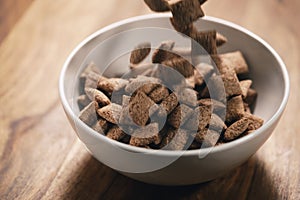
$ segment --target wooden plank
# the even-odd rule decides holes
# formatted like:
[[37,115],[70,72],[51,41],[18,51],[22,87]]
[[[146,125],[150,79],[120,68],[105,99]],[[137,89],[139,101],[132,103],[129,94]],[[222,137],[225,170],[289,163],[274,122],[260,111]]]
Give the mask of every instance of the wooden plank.
[[33,1],[28,10],[0,45],[0,137],[0,199],[123,199],[127,198],[140,199],[168,198],[179,199],[298,199],[300,195],[300,175],[299,171],[300,163],[300,139],[299,126],[300,110],[299,103],[300,95],[298,86],[300,82],[300,61],[299,57],[300,51],[300,29],[298,25],[300,1],[275,1],[271,0],[259,1],[240,1],[236,0],[220,1],[209,1],[205,4],[204,9],[208,15],[219,17],[232,21],[249,29],[261,36],[275,48],[283,58],[290,72],[291,84],[291,94],[287,108],[278,126],[272,136],[256,154],[245,164],[222,177],[207,183],[183,187],[163,187],[141,183],[120,175],[92,158],[79,141],[70,126],[60,104],[57,90],[59,74],[64,61],[73,48],[84,38],[98,29],[113,22],[133,16],[151,12],[141,1],[95,0],[84,2],[80,0],[59,0],[54,2],[49,0]]

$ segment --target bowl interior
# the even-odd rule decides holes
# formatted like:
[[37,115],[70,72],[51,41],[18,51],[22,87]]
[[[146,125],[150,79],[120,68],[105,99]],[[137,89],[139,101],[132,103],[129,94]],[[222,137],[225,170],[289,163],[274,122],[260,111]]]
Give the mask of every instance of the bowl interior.
[[[64,74],[63,85],[63,91],[68,102],[68,105],[77,116],[79,111],[76,101],[76,99],[79,94],[79,75],[86,65],[92,61],[108,76],[125,73],[128,69],[129,57],[129,53],[135,45],[141,42],[150,41],[154,48],[158,46],[162,40],[174,40],[178,46],[190,46],[190,41],[174,31],[170,23],[168,15],[155,15],[151,17],[138,18],[117,23],[99,31],[87,38],[74,52]],[[254,113],[264,119],[265,123],[272,118],[279,108],[284,98],[286,87],[282,68],[280,63],[268,48],[258,40],[239,28],[228,23],[212,18],[207,17],[199,20],[196,24],[198,28],[203,30],[214,29],[224,35],[228,38],[228,42],[219,49],[219,53],[240,50],[244,55],[248,63],[250,70],[250,75],[253,82],[253,87],[258,91],[258,96]],[[111,67],[106,70],[107,66]]]

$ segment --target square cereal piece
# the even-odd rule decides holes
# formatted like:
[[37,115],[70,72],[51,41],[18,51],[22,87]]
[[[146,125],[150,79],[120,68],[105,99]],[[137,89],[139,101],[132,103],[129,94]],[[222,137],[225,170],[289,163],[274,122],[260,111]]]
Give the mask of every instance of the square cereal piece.
[[237,76],[234,70],[228,70],[223,74],[222,75],[221,74],[224,85],[226,94],[226,97],[228,97],[240,95],[242,94],[242,90]]
[[93,101],[88,105],[81,111],[79,115],[79,119],[89,126],[92,126],[97,120],[97,115],[96,111],[98,108],[98,103],[94,101]]
[[163,139],[160,146],[164,149],[167,150],[183,150],[188,148],[188,147],[192,142],[192,140],[190,139],[188,131],[183,129],[175,129],[169,128],[167,132],[167,134]]
[[94,101],[98,102],[101,107],[104,106],[105,106],[111,103],[109,98],[102,92],[96,89],[90,88],[85,88],[85,92],[88,97],[91,101]]
[[130,60],[130,64],[133,65],[139,64],[141,62],[150,54],[151,48],[151,43],[147,42],[143,42],[143,43],[138,44],[131,53]]
[[199,0],[172,0],[168,1],[170,9],[173,15],[174,21],[181,25],[190,24],[192,23],[201,17],[205,16],[204,15],[204,13],[201,8],[201,4],[200,4]]
[[151,144],[151,143],[158,144],[161,142],[161,136],[159,133],[158,124],[156,123],[152,123],[148,125],[143,127],[140,127],[134,130],[133,135],[132,133],[131,138],[129,144],[135,146],[145,146]]
[[182,24],[174,19],[175,18],[170,18],[170,21],[174,29],[178,32],[190,37],[192,33],[196,32],[197,31],[194,25],[192,24],[194,23],[186,24]]
[[259,117],[254,115],[250,113],[245,113],[245,118],[247,118],[249,122],[249,125],[247,129],[248,131],[252,131],[256,130],[262,126],[264,122],[264,120],[260,118]]
[[245,117],[237,121],[231,125],[227,128],[224,135],[224,139],[225,141],[229,141],[235,139],[245,132],[247,130],[249,123],[249,122],[248,118]]
[[175,128],[177,129],[185,123],[188,118],[192,115],[193,111],[194,110],[184,104],[180,104],[174,109],[168,117],[168,120],[167,120],[169,124],[170,125]]
[[233,97],[227,101],[226,119],[226,122],[231,123],[236,121],[240,119],[244,116],[245,113],[244,108],[244,104],[241,95]]
[[111,139],[119,141],[125,137],[126,133],[124,132],[123,131],[119,126],[115,125],[113,125],[107,132],[106,136],[109,138],[111,138]]
[[149,96],[155,103],[159,103],[160,102],[165,98],[168,96],[169,96],[169,92],[167,88],[164,86],[161,85],[159,86],[152,91],[149,95]]
[[138,91],[134,97],[130,100],[129,107],[129,113],[133,121],[134,122],[138,125],[141,126],[145,126],[148,120],[150,115],[149,111],[151,107],[155,104],[145,93]]
[[210,54],[208,55],[213,55],[217,54],[216,35],[216,31],[214,30],[210,31],[206,31],[200,32],[197,31],[191,34],[192,42],[192,56],[203,55]]
[[[234,69],[234,70],[238,75],[243,74],[245,74],[249,73],[249,68],[245,60],[245,59],[240,51],[234,51],[236,52],[232,52],[223,54],[219,54],[218,56],[220,60],[221,64],[222,67],[226,69],[227,68]],[[223,71],[223,69],[218,69],[221,71]]]
[[166,66],[178,71],[179,73],[185,77],[185,78],[190,77],[194,75],[194,68],[192,64],[187,60],[184,58],[172,58],[174,59],[164,61],[162,64],[165,66]]
[[120,105],[113,103],[110,104],[101,108],[97,110],[97,112],[99,115],[100,116],[109,122],[114,124],[118,124],[118,123],[122,109],[122,105],[121,107]]

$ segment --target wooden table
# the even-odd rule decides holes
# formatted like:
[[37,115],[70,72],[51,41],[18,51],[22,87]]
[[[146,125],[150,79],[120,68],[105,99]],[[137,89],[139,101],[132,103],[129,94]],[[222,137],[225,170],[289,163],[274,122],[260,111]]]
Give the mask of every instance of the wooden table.
[[224,1],[210,0],[204,6],[206,14],[232,21],[249,29],[263,38],[268,42],[279,52],[286,64],[291,77],[291,93],[288,105],[281,121],[271,137],[257,153],[247,162],[240,167],[223,177],[208,183],[183,187],[165,187],[150,185],[134,181],[119,174],[95,160],[85,149],[74,133],[66,118],[59,100],[58,89],[58,77],[63,64],[68,55],[75,46],[88,35],[110,23],[130,17],[150,12],[141,0],[91,0],[87,1],[77,0],[41,0],[32,2],[26,11],[0,44],[0,195],[0,199],[133,199],[148,199],[172,197],[174,199],[300,199],[300,193],[300,109],[299,105],[300,63],[300,28],[299,24],[300,16],[299,12],[300,1],[268,0],[261,1],[245,0],[228,0]]

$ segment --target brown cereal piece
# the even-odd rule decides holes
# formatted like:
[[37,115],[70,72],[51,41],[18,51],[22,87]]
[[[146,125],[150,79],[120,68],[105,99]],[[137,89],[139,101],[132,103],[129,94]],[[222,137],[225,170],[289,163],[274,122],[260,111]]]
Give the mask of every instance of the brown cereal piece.
[[249,122],[248,118],[245,117],[237,121],[227,128],[224,135],[224,140],[229,141],[235,139],[241,135],[241,134],[247,130],[249,123]]
[[110,97],[114,91],[121,90],[119,89],[126,87],[124,86],[128,85],[128,81],[124,79],[118,78],[109,78],[111,79],[103,80],[99,80],[97,85],[97,89],[101,90],[102,91],[107,95]]
[[177,22],[174,18],[170,18],[170,21],[175,30],[187,36],[191,36],[192,33],[196,31],[196,30],[195,26],[191,23],[192,24],[181,24]]
[[198,55],[213,54],[217,54],[216,35],[216,31],[214,30],[210,31],[206,31],[200,32],[197,31],[191,34],[192,42],[192,56]]
[[80,95],[77,99],[78,104],[79,106],[80,111],[81,110],[85,107],[91,102],[87,95]]
[[188,119],[184,125],[185,128],[192,131],[203,130],[209,123],[212,115],[211,108],[210,106],[200,106],[196,108],[189,119]]
[[224,84],[226,95],[226,97],[228,97],[240,95],[242,94],[242,90],[237,76],[234,70],[229,70],[225,72],[225,73],[221,75]]
[[159,86],[152,91],[149,95],[150,98],[156,103],[158,103],[168,96],[169,96],[169,92],[167,88],[161,85]]
[[114,140],[120,141],[126,134],[119,126],[115,125],[113,125],[107,132],[106,136],[109,138],[113,139]]
[[243,101],[241,95],[240,95],[232,98],[227,101],[226,120],[226,122],[233,122],[238,120],[242,118],[244,115],[245,114]]
[[129,113],[133,121],[134,122],[138,125],[141,126],[145,126],[149,118],[149,109],[155,104],[145,93],[138,91],[134,97],[131,100],[129,104]]
[[252,84],[252,80],[242,80],[244,81],[240,81],[240,85],[242,92],[242,96],[244,99],[247,95],[248,91],[250,88]]
[[244,101],[250,106],[253,105],[256,100],[257,96],[257,94],[256,90],[255,90],[251,88],[250,87],[245,98],[244,97]]
[[259,117],[254,115],[250,113],[245,113],[245,118],[247,118],[249,122],[249,124],[247,130],[250,131],[256,130],[262,126],[264,122],[264,120],[260,118]]
[[126,85],[125,90],[127,93],[132,94],[138,90],[139,91],[143,92],[147,94],[149,93],[160,84],[160,80],[156,78],[152,77],[148,77],[139,75],[137,78],[133,79]]
[[205,83],[205,79],[212,75],[212,74],[214,70],[213,66],[210,65],[205,63],[199,63],[199,64],[195,66],[195,71],[194,76],[195,80],[195,84],[200,86]]
[[166,66],[170,67],[176,70],[185,77],[185,78],[190,77],[194,75],[194,68],[192,64],[187,60],[184,58],[175,58],[173,59],[164,61],[162,64]]
[[198,93],[194,90],[190,88],[184,88],[182,89],[177,92],[176,92],[178,100],[180,103],[184,103],[185,104],[193,107],[197,106],[197,97]]
[[90,88],[85,88],[85,92],[88,97],[91,101],[95,101],[94,100],[99,103],[100,106],[105,106],[111,103],[109,98],[102,92],[96,89]]
[[181,25],[190,24],[192,23],[201,17],[205,16],[204,15],[204,12],[202,11],[201,6],[199,0],[171,0],[169,1],[168,1],[170,9],[173,15],[174,21]]
[[79,119],[89,126],[91,126],[95,123],[97,119],[97,115],[96,111],[98,108],[98,103],[94,101],[93,101],[81,111],[79,115]]
[[119,120],[122,109],[122,106],[119,105],[114,103],[112,103],[108,105],[101,108],[97,110],[97,112],[99,115],[100,116],[109,122],[114,123],[112,124],[117,124]]
[[104,134],[105,134],[108,128],[108,123],[105,119],[101,118],[99,118],[97,122],[92,126],[93,129],[99,133]]
[[220,136],[220,132],[219,134],[217,131],[209,129],[205,129],[203,130],[199,130],[196,135],[195,138],[196,141],[200,143],[202,143],[202,146],[200,147],[205,148],[215,146]]
[[157,12],[163,12],[170,11],[170,9],[166,0],[144,0],[144,1],[146,4],[152,11]]
[[212,114],[209,124],[209,128],[210,128],[217,131],[222,131],[222,130],[227,128],[226,124],[224,122],[219,116],[213,113]]
[[163,139],[161,143],[161,148],[163,148],[167,150],[183,150],[188,142],[189,136],[188,132],[186,130],[182,129],[175,129],[169,128],[167,132],[167,136],[164,138]]
[[153,63],[161,63],[166,60],[172,59],[176,57],[177,57],[177,55],[171,52],[175,44],[175,42],[170,40],[166,41],[163,41],[159,46],[153,53],[152,60]]
[[224,102],[226,101],[226,92],[224,83],[221,75],[213,75],[209,80],[207,86],[207,92],[209,96],[202,94],[200,95],[204,98],[206,98],[210,97],[219,101]]
[[227,42],[228,40],[225,36],[217,32],[216,35],[216,44],[218,47],[221,46]]
[[249,69],[244,57],[240,51],[234,51],[236,52],[232,52],[223,54],[219,54],[218,56],[220,60],[221,64],[221,68],[218,69],[221,71],[223,71],[222,67],[223,68],[229,68],[234,69],[234,70],[238,75],[243,74],[249,73]]
[[165,113],[168,114],[169,114],[174,110],[178,103],[178,101],[177,97],[175,93],[171,93],[169,96],[164,99],[163,100],[160,105],[161,109],[162,108],[159,112],[159,116],[163,116]]
[[131,138],[129,144],[135,146],[145,146],[151,144],[151,143],[158,144],[160,143],[162,139],[160,134],[159,133],[158,123],[152,123],[148,125],[143,127],[141,127],[136,129],[131,136]]
[[199,106],[208,106],[212,107],[213,112],[217,114],[222,116],[226,109],[226,108],[225,104],[219,101],[212,99],[207,98],[203,99],[200,99],[198,102]]
[[147,42],[143,42],[145,43],[141,43],[137,45],[131,53],[130,60],[130,64],[134,65],[138,64],[144,60],[150,53],[151,49],[151,43]]
[[186,122],[187,119],[192,115],[193,111],[192,109],[187,106],[183,104],[180,104],[172,111],[168,117],[168,120],[167,120],[169,124],[170,125],[175,128],[177,129]]

